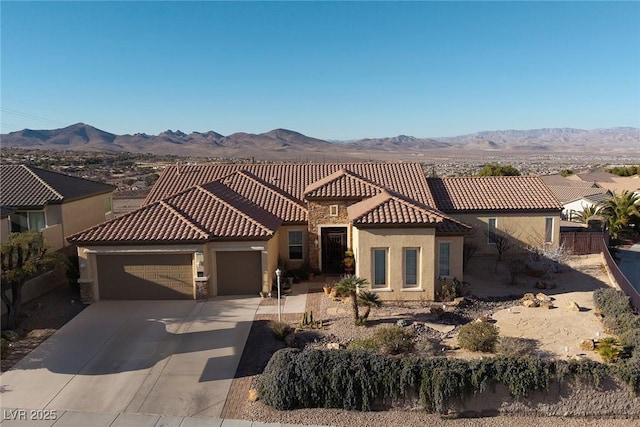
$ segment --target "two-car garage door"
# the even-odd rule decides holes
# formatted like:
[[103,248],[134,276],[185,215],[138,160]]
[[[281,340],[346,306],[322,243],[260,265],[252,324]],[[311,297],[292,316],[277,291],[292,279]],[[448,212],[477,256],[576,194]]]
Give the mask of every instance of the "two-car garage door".
[[135,255],[101,255],[97,257],[97,264],[100,299],[134,300],[139,299],[151,300],[158,299],[194,299],[192,260],[192,254],[137,254]]
[[[102,254],[97,256],[97,268],[99,288],[99,300],[160,300],[195,299],[192,260],[192,254],[187,254],[142,254],[120,255]],[[217,295],[257,295],[262,289],[261,251],[230,251],[216,253],[217,277]]]

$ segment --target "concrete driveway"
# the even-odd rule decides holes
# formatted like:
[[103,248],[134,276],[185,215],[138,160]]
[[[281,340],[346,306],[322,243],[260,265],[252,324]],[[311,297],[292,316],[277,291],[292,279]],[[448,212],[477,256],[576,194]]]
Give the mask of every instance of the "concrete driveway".
[[260,301],[257,297],[237,298],[217,298],[209,302],[186,301],[105,301],[96,303],[88,307],[9,371],[1,375],[0,398],[3,408],[48,409],[92,412],[153,414],[179,416],[219,417]]

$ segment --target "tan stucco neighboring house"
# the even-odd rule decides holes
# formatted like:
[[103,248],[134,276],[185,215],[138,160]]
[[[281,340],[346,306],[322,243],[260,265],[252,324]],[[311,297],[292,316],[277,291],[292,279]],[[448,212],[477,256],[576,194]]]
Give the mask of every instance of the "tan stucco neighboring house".
[[[140,209],[70,236],[69,240],[78,246],[83,297],[86,302],[102,299],[190,299],[232,294],[256,294],[271,291],[277,267],[296,268],[305,265],[329,275],[345,274],[345,254],[353,253],[354,266],[352,272],[369,280],[370,288],[384,299],[435,299],[440,277],[463,279],[462,265],[463,241],[472,229],[468,224],[481,219],[469,212],[462,212],[462,219],[443,211],[418,163],[300,163],[296,164],[227,164],[173,165],[165,169]],[[521,217],[522,224],[544,228],[545,218],[559,215],[558,205],[549,206],[534,199],[529,210],[518,208],[509,213]],[[527,179],[517,191],[527,194],[535,180]],[[557,242],[557,230],[554,224],[553,237]]]
[[31,166],[21,165],[0,165],[0,204],[3,210],[2,219],[2,241],[6,240],[10,232],[21,232],[29,230],[42,232],[46,243],[51,250],[57,250],[69,245],[64,236],[72,234],[102,222],[111,218],[112,195],[115,188],[113,186]]
[[505,236],[511,241],[512,250],[547,245],[557,245],[559,241],[562,206],[548,186],[537,176],[501,176],[499,177],[473,177],[429,178],[429,186],[435,198],[437,208],[455,218],[472,226],[474,231],[467,237],[467,241],[472,242],[478,247],[477,254],[496,254],[496,237]]

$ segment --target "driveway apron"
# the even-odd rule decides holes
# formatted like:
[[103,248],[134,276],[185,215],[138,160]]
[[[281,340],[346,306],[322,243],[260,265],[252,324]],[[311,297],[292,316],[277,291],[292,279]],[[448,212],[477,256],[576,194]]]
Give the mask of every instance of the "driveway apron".
[[101,301],[88,307],[9,371],[0,376],[0,396],[3,408],[42,409],[116,413],[133,413],[181,416],[219,417],[238,364],[260,300],[256,297],[220,297],[207,302],[189,301]]

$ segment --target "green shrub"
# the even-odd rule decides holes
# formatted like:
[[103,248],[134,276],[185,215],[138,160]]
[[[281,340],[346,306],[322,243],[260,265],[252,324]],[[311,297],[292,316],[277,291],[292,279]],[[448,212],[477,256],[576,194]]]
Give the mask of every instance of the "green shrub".
[[637,395],[640,393],[640,352],[636,351],[631,358],[619,361],[615,366],[615,375],[629,386],[633,393]]
[[605,377],[611,374],[609,366],[598,362],[587,359],[582,360],[559,360],[555,361],[556,378],[561,382],[567,377],[591,384],[597,389],[599,389]]
[[607,337],[599,341],[596,347],[596,352],[601,356],[604,361],[609,363],[614,362],[618,359],[621,353],[622,349],[621,345],[616,338],[611,337]]
[[597,289],[593,292],[593,296],[595,305],[605,317],[615,317],[624,313],[631,313],[632,311],[629,298],[621,291],[610,288],[600,288],[602,289]]
[[496,353],[502,355],[512,357],[531,355],[535,350],[537,346],[537,342],[532,339],[513,337],[505,337],[499,337],[496,347]]
[[499,333],[498,328],[493,324],[486,322],[474,322],[463,325],[459,328],[458,341],[460,347],[471,351],[494,352]]
[[456,359],[436,358],[400,358],[385,356],[370,352],[345,350],[284,349],[275,353],[259,379],[258,389],[261,401],[280,410],[318,407],[370,411],[374,402],[390,403],[418,398],[424,410],[446,414],[453,399],[461,403],[470,395],[483,392],[489,384],[498,382],[506,385],[514,397],[521,398],[536,390],[546,390],[557,369],[565,377],[575,375],[575,371],[586,372],[591,364],[544,361],[537,358],[515,358],[503,357],[478,359],[469,361]]
[[377,329],[371,337],[358,339],[353,340],[349,345],[349,349],[372,351],[387,355],[395,355],[414,351],[414,336],[410,331],[398,326],[391,326]]
[[288,324],[284,322],[274,321],[269,321],[269,328],[276,339],[283,341],[292,331],[293,333],[293,328]]
[[516,397],[526,397],[530,391],[547,389],[552,376],[552,362],[544,361],[539,358],[534,358],[496,357],[493,368],[494,370],[495,380],[504,384],[508,387],[511,394]]

